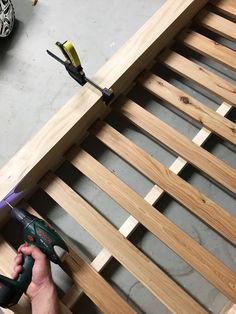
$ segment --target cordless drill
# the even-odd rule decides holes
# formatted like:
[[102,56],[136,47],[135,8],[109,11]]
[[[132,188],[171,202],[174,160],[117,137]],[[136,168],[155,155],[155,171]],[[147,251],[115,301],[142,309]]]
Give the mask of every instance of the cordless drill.
[[[22,209],[14,207],[14,208],[9,204],[12,209],[11,213],[11,217],[18,222],[23,226],[23,235],[24,241],[28,243],[28,245],[34,245],[38,247],[47,257],[51,261],[57,264],[60,264],[60,259],[58,255],[58,251],[68,252],[68,248],[63,240],[45,221],[38,218]],[[32,273],[32,269],[34,264],[34,260],[31,256],[23,255],[23,265],[21,273],[16,280],[11,279],[0,274],[0,306],[6,308],[10,307],[18,302],[23,293],[26,291],[31,281]]]

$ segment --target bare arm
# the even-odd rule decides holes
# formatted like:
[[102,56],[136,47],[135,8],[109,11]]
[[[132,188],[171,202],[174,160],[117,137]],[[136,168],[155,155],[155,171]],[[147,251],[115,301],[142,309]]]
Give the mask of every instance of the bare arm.
[[30,297],[32,306],[32,314],[56,314],[60,313],[59,308],[59,303],[55,287],[52,279],[50,265],[46,257],[37,247],[33,246],[29,247],[25,245],[20,246],[18,250],[18,254],[15,260],[15,264],[14,271],[12,276],[15,280],[18,276],[22,270],[22,253],[29,255],[33,257],[35,261],[32,272],[32,279],[30,284],[26,292],[29,297]]

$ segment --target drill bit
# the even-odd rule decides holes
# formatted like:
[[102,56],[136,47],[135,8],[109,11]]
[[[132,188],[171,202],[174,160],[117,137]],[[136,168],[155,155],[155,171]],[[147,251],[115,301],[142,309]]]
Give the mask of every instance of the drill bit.
[[4,200],[7,205],[12,209],[13,209],[13,207],[8,201]]

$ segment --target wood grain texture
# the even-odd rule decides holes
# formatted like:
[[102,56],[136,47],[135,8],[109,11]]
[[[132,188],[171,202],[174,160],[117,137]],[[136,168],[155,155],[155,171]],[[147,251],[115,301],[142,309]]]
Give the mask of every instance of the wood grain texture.
[[236,274],[229,269],[195,241],[157,210],[149,204],[141,197],[90,155],[81,149],[73,151],[69,159],[75,167],[83,173],[89,178],[141,223],[150,231],[182,258],[192,267],[199,272],[229,298],[236,299]]
[[[111,259],[111,254],[104,248],[93,261],[92,264],[97,271],[101,271],[106,264]],[[152,189],[148,192],[144,199],[151,205],[155,205],[156,203],[165,192],[165,191],[156,185],[154,185]],[[127,238],[135,229],[139,223],[133,216],[129,216],[125,222],[122,225],[119,230]],[[210,136],[211,132],[206,128],[202,128],[193,139],[194,143],[200,146],[204,144]],[[188,162],[179,156],[172,164],[169,169],[175,173],[175,174],[179,174],[184,169]],[[224,116],[230,111],[232,107],[226,103],[222,103],[220,107],[217,109],[217,113]]]
[[[81,256],[76,248],[70,243],[64,239],[69,249],[69,254],[64,255],[62,262],[62,266],[65,271],[76,283],[83,291],[98,307],[103,313],[111,313],[111,309],[116,309],[116,313],[121,313],[119,314],[128,313],[132,314],[136,313],[128,303],[106,282],[102,276],[98,274],[90,264]],[[45,219],[30,206],[26,203],[22,202],[20,206],[32,214],[41,219]],[[62,313],[67,313],[65,309]],[[63,238],[58,229],[57,231]]]
[[[153,263],[130,242],[120,234],[120,232],[116,229],[82,198],[60,179],[52,174],[50,174],[40,183],[46,192],[80,224],[85,229],[103,246],[109,250],[113,256],[139,280],[158,298],[173,312],[190,313],[191,310],[194,313],[206,313],[201,306],[188,295],[176,284],[159,268]],[[94,288],[97,290],[96,285]]]
[[63,268],[78,285],[82,288],[84,292],[99,308],[102,312],[107,314],[114,313],[121,313],[119,314],[128,313],[137,313],[126,301],[122,299],[119,295],[108,283],[104,284],[103,280],[97,280],[99,275],[95,270],[91,271],[92,267],[86,262],[82,259],[78,259],[77,256],[70,253],[71,256],[68,256],[66,260],[63,263]]
[[[94,259],[91,263],[91,265],[97,272],[101,272],[107,264],[112,258],[112,254],[106,249],[104,247],[101,251]],[[70,308],[72,308],[78,300],[83,293],[83,290],[77,285],[73,285],[65,295],[63,298],[63,302]],[[138,222],[134,217],[130,216],[127,220],[126,222],[128,223],[122,227],[119,230],[120,233],[127,238],[128,236],[127,231],[131,228],[133,227],[133,231],[138,224]],[[127,224],[128,224],[129,227],[127,229]]]
[[186,31],[178,38],[183,44],[192,49],[203,55],[213,59],[218,62],[226,66],[227,66],[233,70],[236,70],[236,53],[234,50],[230,49],[215,41],[204,36],[199,33],[192,31]]
[[218,231],[233,243],[236,244],[236,218],[231,215],[206,196],[200,192],[190,184],[175,174],[158,161],[125,137],[109,125],[99,120],[91,129],[91,133],[95,135],[98,139],[129,163],[135,168],[164,190],[170,195],[190,210],[201,219]]
[[164,122],[141,107],[131,100],[123,98],[118,107],[120,112],[129,120],[150,135],[156,140],[160,142],[172,151],[184,158],[191,164],[205,173],[233,193],[236,194],[236,170],[217,158],[212,154],[194,143],[186,137]]
[[205,9],[203,9],[197,16],[196,18],[198,23],[210,30],[230,40],[235,41],[236,41],[236,24],[233,22],[219,15],[209,11]]
[[[91,263],[91,264],[98,272],[102,271],[104,267],[108,264],[112,257],[111,253],[107,249],[103,248],[100,252]],[[82,294],[83,292],[77,285],[73,285],[64,297],[63,301],[70,309],[75,304]],[[134,232],[139,224],[139,221],[134,218],[133,216],[129,216],[119,229],[120,233],[127,238]],[[154,185],[144,198],[149,204],[154,205],[166,191],[155,185]],[[193,139],[194,143],[200,146],[204,144],[206,140],[210,137],[211,133],[208,129],[202,128]],[[187,161],[180,157],[178,157],[172,164],[169,169],[176,174],[178,174],[183,170],[187,164]],[[217,109],[217,113],[222,116],[226,116],[232,108],[229,104],[222,103],[220,107]]]
[[236,86],[225,80],[212,72],[201,66],[191,61],[186,58],[175,52],[170,50],[167,50],[157,58],[159,61],[172,70],[180,75],[189,79],[198,84],[202,87],[214,93],[225,101],[229,103],[236,108]]
[[236,146],[236,124],[229,120],[221,116],[213,110],[204,105],[200,102],[160,77],[147,71],[141,75],[138,80],[145,89],[150,92],[154,95],[169,103],[201,124],[210,130],[224,139],[229,141]]
[[211,0],[211,2],[215,7],[216,8],[221,12],[230,17],[234,19],[236,19],[236,5],[235,0]]
[[[48,170],[57,168],[60,163],[63,155],[73,144],[81,139],[90,125],[107,111],[102,104],[101,93],[96,90],[87,84],[84,85],[74,97],[69,100],[65,106],[43,127],[39,133],[30,140],[0,171],[0,201],[15,189],[19,194],[14,196],[20,199],[26,195],[29,189],[34,187],[40,179]],[[205,0],[168,0],[137,32],[113,57],[109,59],[105,65],[97,72],[93,78],[100,86],[105,86],[113,89],[115,95],[119,95],[130,86],[137,75],[149,65],[155,57],[193,17],[209,1]]]

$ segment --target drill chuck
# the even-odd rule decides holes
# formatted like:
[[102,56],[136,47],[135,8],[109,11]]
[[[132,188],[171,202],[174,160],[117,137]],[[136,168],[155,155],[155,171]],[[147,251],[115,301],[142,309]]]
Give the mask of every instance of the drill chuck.
[[16,221],[17,221],[22,225],[24,229],[27,228],[30,223],[32,223],[35,218],[34,216],[22,209],[16,208],[18,207],[13,207],[11,213],[11,218]]

